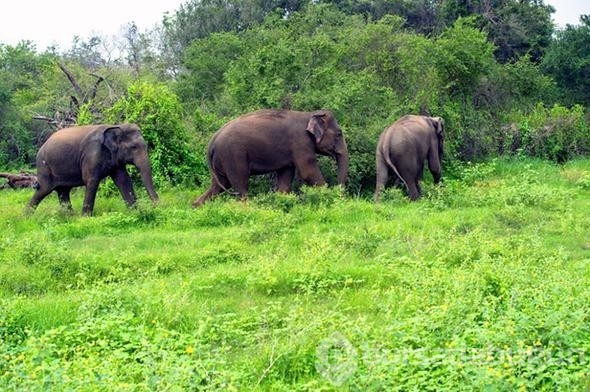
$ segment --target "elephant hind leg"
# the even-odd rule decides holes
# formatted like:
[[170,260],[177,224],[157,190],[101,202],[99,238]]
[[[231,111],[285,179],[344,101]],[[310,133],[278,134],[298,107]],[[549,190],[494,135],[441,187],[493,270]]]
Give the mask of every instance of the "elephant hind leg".
[[374,201],[379,201],[381,192],[384,189],[389,177],[389,169],[385,161],[379,156],[377,156],[376,163],[376,184],[374,196]]
[[238,196],[242,200],[247,199],[248,192],[249,176],[249,172],[241,170],[236,170],[236,172],[232,172],[228,173],[226,179],[228,182],[227,187],[225,184],[221,184],[223,188],[227,191],[230,187],[234,189],[235,192],[233,194]]
[[217,182],[214,181],[207,191],[204,193],[192,203],[193,208],[196,208],[200,206],[213,197],[220,193],[221,193],[222,189]]
[[198,198],[192,203],[193,208],[196,208],[200,206],[210,199],[222,192],[230,188],[230,184],[228,180],[224,177],[218,174],[213,176],[211,184],[209,188]]
[[42,200],[53,191],[53,188],[48,187],[41,184],[40,183],[38,187],[30,200],[27,205],[27,208],[32,210],[35,209]]
[[65,208],[69,210],[72,210],[72,206],[70,198],[70,192],[72,188],[70,187],[57,187],[56,190],[60,204]]
[[415,181],[411,181],[407,182],[407,186],[408,194],[409,198],[413,201],[417,200],[420,196],[421,193],[419,184],[418,180],[413,180]]
[[277,179],[276,188],[278,192],[282,192],[287,193],[291,191],[292,182],[294,178],[295,173],[295,169],[292,165],[277,171]]

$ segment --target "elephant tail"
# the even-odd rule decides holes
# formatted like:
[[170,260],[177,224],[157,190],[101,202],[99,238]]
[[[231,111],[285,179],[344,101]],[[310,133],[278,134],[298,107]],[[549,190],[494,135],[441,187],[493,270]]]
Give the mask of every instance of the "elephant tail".
[[409,189],[408,185],[405,179],[402,177],[394,163],[392,162],[389,151],[383,152],[382,150],[382,156],[383,156],[385,160],[387,165],[393,170],[398,177],[403,183],[407,190],[408,189]]

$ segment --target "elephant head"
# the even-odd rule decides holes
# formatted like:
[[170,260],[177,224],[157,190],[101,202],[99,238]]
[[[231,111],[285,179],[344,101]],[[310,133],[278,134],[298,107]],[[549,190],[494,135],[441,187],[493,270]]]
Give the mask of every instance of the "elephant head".
[[313,112],[306,129],[313,136],[317,153],[324,155],[330,156],[336,160],[338,168],[337,180],[339,184],[344,185],[347,180],[348,174],[348,153],[347,146],[340,128],[332,113],[325,111],[318,111]]
[[134,124],[123,124],[105,128],[102,133],[103,141],[103,145],[107,148],[111,155],[113,166],[123,166],[127,164],[133,164],[139,171],[143,183],[146,188],[151,199],[154,201],[158,201],[158,196],[155,190],[152,178],[152,172],[147,150],[147,145],[142,135],[138,126]]
[[438,147],[439,159],[442,159],[443,154],[444,136],[444,122],[443,118],[439,117],[430,117],[429,120],[430,121],[436,135],[438,143]]

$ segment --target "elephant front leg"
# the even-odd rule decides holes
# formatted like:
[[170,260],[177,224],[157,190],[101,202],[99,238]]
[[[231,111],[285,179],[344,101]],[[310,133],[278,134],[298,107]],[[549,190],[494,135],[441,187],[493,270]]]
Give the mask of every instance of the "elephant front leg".
[[436,149],[431,148],[431,151],[428,156],[428,162],[429,170],[432,174],[434,183],[437,184],[441,181],[442,175],[442,171],[441,166],[440,157]]
[[119,190],[124,200],[129,207],[133,206],[136,201],[136,196],[133,188],[131,179],[128,173],[125,168],[119,168],[114,171],[110,176]]
[[277,191],[287,193],[291,191],[292,182],[294,178],[295,173],[295,169],[292,165],[277,171]]
[[326,184],[325,180],[318,166],[317,160],[314,156],[307,159],[302,159],[298,162],[296,164],[299,175],[304,182],[309,185],[322,186]]
[[96,195],[98,189],[99,183],[99,179],[92,179],[87,182],[82,211],[82,215],[87,216],[92,216]]

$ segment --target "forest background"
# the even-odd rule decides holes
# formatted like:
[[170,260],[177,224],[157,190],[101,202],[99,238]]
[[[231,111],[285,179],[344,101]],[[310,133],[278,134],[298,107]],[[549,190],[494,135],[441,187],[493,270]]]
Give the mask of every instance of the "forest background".
[[[131,22],[117,42],[98,36],[84,40],[77,38],[65,52],[51,47],[39,53],[33,43],[24,41],[14,46],[0,44],[0,167],[12,170],[31,168],[38,147],[57,129],[74,124],[138,122],[149,145],[157,185],[205,185],[208,179],[204,149],[210,137],[224,122],[243,113],[262,108],[289,108],[297,110],[331,109],[345,132],[351,157],[349,193],[366,194],[374,187],[374,151],[379,133],[402,114],[413,113],[441,116],[446,120],[446,148],[443,166],[452,170],[455,163],[481,161],[501,155],[526,155],[561,163],[590,151],[590,121],[587,109],[590,102],[590,16],[581,15],[579,24],[558,29],[550,19],[554,9],[541,0],[415,1],[322,1],[190,0],[168,15],[153,30],[142,32]],[[331,164],[321,161],[328,178],[335,176]]]

